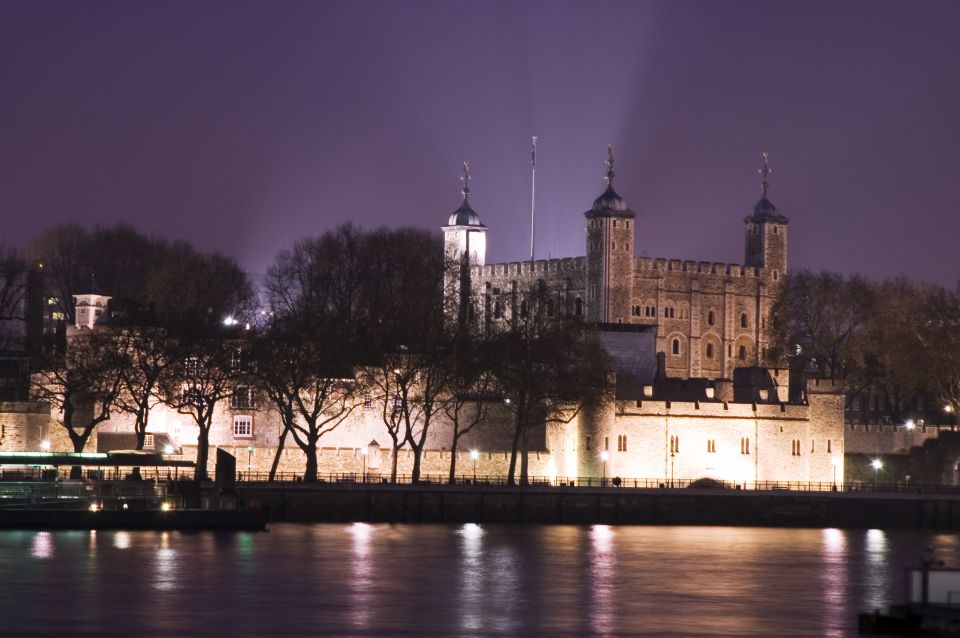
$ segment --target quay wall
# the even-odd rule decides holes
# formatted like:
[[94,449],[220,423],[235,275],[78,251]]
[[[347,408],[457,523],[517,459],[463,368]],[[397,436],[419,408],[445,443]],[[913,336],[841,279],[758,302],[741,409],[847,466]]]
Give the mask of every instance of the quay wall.
[[726,490],[531,487],[368,485],[288,485],[242,486],[239,494],[247,506],[268,507],[272,521],[333,522],[357,521],[368,522],[532,523],[681,525],[711,525],[960,530],[960,495],[779,492]]

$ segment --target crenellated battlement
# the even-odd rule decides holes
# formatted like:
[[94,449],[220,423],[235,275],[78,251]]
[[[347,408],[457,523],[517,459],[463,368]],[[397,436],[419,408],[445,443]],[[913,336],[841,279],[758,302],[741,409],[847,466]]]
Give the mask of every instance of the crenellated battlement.
[[586,257],[571,257],[554,259],[500,263],[471,267],[471,276],[475,277],[484,278],[507,275],[526,276],[555,273],[574,272],[586,268]]
[[745,277],[762,278],[766,272],[760,267],[745,266],[738,264],[674,259],[643,257],[635,257],[635,270],[640,271],[648,271],[675,272],[692,273],[710,276],[729,277]]
[[[624,416],[661,416],[680,417],[684,416],[700,418],[704,417],[741,419],[746,418],[756,418],[777,420],[782,419],[792,420],[809,418],[809,405],[782,403],[750,403],[728,402],[714,400],[696,401],[668,401],[657,399],[644,399],[632,401],[617,401],[617,413]],[[717,426],[723,422],[718,421]]]

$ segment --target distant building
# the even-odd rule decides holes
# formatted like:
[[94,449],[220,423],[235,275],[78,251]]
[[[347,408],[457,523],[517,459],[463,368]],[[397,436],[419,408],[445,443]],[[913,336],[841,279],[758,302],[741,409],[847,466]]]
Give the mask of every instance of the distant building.
[[469,188],[464,186],[462,203],[443,228],[448,256],[469,264],[470,293],[467,314],[482,329],[493,329],[522,311],[523,295],[539,285],[549,291],[548,312],[577,315],[589,322],[642,327],[653,331],[656,351],[667,353],[667,374],[677,377],[731,378],[735,367],[763,365],[770,342],[769,314],[777,289],[788,268],[787,219],[768,198],[767,165],[764,157],[761,198],[745,218],[744,264],[709,263],[700,260],[635,257],[636,215],[614,189],[614,157],[609,151],[606,189],[586,212],[586,255],[582,257],[490,264],[485,263],[487,229],[469,203]]
[[[529,475],[554,480],[579,477],[644,478],[660,482],[710,479],[734,483],[773,482],[819,482],[824,488],[843,478],[843,396],[832,383],[812,382],[803,393],[790,398],[787,372],[760,368],[769,339],[768,319],[773,297],[787,268],[787,220],[768,199],[765,162],[761,198],[745,219],[745,259],[743,265],[633,256],[636,215],[615,191],[612,151],[608,159],[607,188],[586,213],[586,257],[486,265],[487,229],[469,203],[468,173],[464,176],[463,200],[443,228],[447,257],[464,265],[453,287],[462,302],[456,320],[469,322],[475,329],[495,330],[523,313],[524,294],[536,286],[549,290],[547,314],[568,313],[600,326],[603,343],[613,358],[617,383],[615,399],[595,410],[583,411],[567,423],[543,423],[529,433]],[[303,472],[305,456],[291,444],[277,457],[282,428],[278,414],[269,406],[256,404],[254,394],[240,387],[231,401],[217,406],[210,435],[210,444],[235,454],[238,470],[268,471],[275,460],[281,472]],[[365,396],[345,422],[320,440],[319,472],[389,473],[391,452],[380,405]],[[486,422],[460,440],[457,467],[459,476],[506,474],[513,432],[511,416],[501,405],[492,407]],[[198,432],[190,417],[160,405],[151,411],[148,446],[192,458]],[[423,474],[439,478],[450,469],[451,427],[441,419],[431,427],[422,461]],[[132,418],[121,413],[99,427],[96,444],[102,449],[131,446]],[[110,298],[104,294],[77,295],[76,325],[94,326]],[[399,473],[409,473],[413,454],[405,449],[399,452]]]

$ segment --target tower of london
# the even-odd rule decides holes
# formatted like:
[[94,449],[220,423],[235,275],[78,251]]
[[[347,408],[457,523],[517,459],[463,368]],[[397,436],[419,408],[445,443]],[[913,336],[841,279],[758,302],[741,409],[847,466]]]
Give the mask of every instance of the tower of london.
[[655,351],[666,353],[666,373],[672,377],[732,378],[734,368],[763,365],[769,342],[769,315],[778,284],[787,270],[787,234],[789,221],[768,198],[768,167],[764,156],[761,198],[744,218],[744,263],[714,263],[690,259],[636,257],[634,235],[643,233],[636,214],[614,188],[614,156],[608,149],[606,188],[584,214],[586,225],[585,257],[486,264],[487,228],[469,203],[469,188],[464,186],[462,203],[443,228],[447,255],[458,259],[465,254],[469,263],[470,315],[487,330],[519,313],[523,294],[539,284],[549,290],[548,311],[576,315],[593,324],[651,333]]

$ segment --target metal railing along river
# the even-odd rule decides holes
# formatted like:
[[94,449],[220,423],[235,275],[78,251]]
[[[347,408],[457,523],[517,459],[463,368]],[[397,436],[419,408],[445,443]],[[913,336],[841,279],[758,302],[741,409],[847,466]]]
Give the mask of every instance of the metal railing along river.
[[[573,477],[529,476],[528,486],[546,488],[594,488],[659,490],[682,489],[707,489],[736,491],[881,493],[886,494],[954,494],[960,496],[960,485],[903,482],[891,483],[867,481],[847,482],[785,481],[723,481],[706,478],[696,479],[597,477]],[[315,481],[306,481],[302,472],[276,472],[272,478],[269,473],[240,471],[235,477],[239,485],[297,484],[376,485],[412,485],[412,475],[398,474],[394,483],[388,474],[372,472],[317,473]],[[131,468],[84,470],[83,479],[90,483],[131,485],[193,481],[193,472],[175,468],[141,468],[139,477],[134,476]],[[15,469],[0,469],[0,501],[4,494],[4,487],[19,482],[49,486],[58,484],[65,485],[78,483],[70,480],[70,469],[19,468]],[[505,475],[458,475],[452,483],[447,474],[423,473],[418,483],[423,485],[477,488],[511,485]]]

